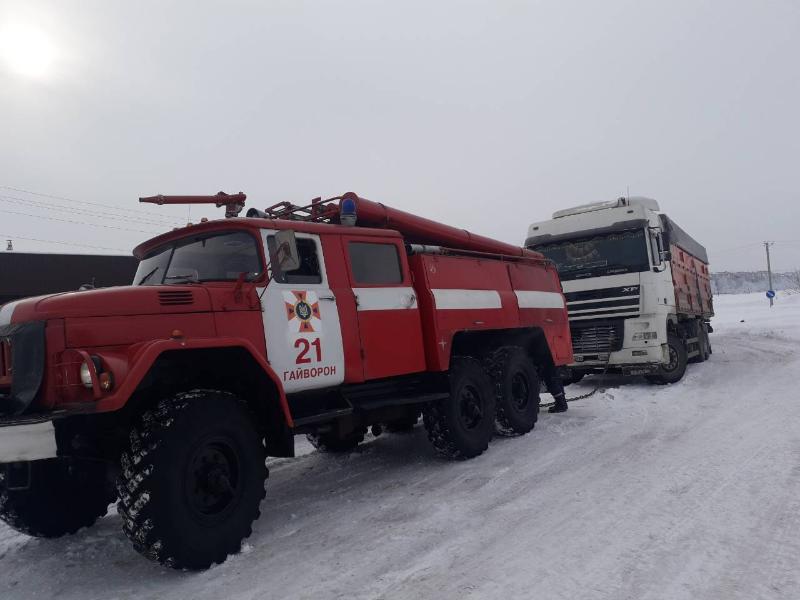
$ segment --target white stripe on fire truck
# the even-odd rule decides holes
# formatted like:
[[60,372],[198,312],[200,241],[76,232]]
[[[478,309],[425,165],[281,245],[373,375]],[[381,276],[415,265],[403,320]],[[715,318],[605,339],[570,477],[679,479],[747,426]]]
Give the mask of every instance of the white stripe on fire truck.
[[515,290],[518,302],[519,308],[547,308],[564,309],[564,300],[562,295],[556,292],[534,291],[523,291]]
[[432,289],[435,301],[436,309],[498,309],[502,308],[500,294],[495,290],[444,289]]
[[418,309],[416,295],[413,288],[409,287],[381,287],[379,288],[352,288],[357,300],[357,309],[361,311],[384,310],[399,310]]

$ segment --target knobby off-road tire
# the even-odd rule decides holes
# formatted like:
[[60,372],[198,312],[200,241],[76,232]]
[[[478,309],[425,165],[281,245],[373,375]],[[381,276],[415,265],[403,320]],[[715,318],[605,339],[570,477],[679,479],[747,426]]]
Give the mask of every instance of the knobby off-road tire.
[[662,365],[659,372],[646,377],[650,382],[662,385],[667,384],[676,383],[682,379],[686,371],[688,360],[686,347],[682,339],[674,335],[670,334],[668,337],[668,341],[670,362],[666,365]]
[[352,451],[364,440],[367,430],[364,426],[354,430],[343,437],[339,437],[335,432],[328,432],[309,434],[306,436],[309,442],[318,450],[322,452],[337,453],[344,453]]
[[439,453],[449,458],[458,459],[467,459],[480,455],[487,449],[494,432],[495,412],[495,396],[491,379],[478,360],[466,357],[452,357],[449,374],[450,384],[450,396],[446,399],[431,403],[423,410],[423,418],[430,442]]
[[495,391],[496,403],[495,432],[504,436],[513,436],[526,434],[534,428],[538,418],[540,398],[539,394],[540,384],[537,372],[527,353],[521,347],[510,346],[497,349],[486,361],[487,370],[491,375]]
[[4,476],[0,483],[0,519],[18,531],[34,537],[54,538],[77,532],[80,528],[92,526],[97,519],[106,514],[109,505],[117,497],[106,477],[106,465],[98,461],[84,461],[61,459],[48,459],[30,462],[30,488],[23,490],[8,489]]
[[157,407],[143,414],[140,426],[132,429],[129,448],[122,456],[118,489],[119,497],[118,510],[123,520],[123,529],[137,551],[148,558],[173,568],[202,569],[225,560],[228,555],[239,551],[243,540],[251,534],[252,522],[260,516],[259,505],[265,494],[265,480],[269,476],[265,464],[266,452],[263,440],[245,403],[230,393],[212,390],[193,390],[160,402]]

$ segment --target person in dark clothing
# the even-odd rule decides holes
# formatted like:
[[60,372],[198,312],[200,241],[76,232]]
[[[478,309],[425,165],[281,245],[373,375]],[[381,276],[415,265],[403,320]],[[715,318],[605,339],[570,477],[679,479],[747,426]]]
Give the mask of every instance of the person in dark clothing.
[[544,382],[548,391],[554,398],[555,404],[548,409],[548,413],[559,413],[568,411],[568,406],[561,377],[552,360],[549,356],[542,357],[541,366],[539,372],[541,378]]

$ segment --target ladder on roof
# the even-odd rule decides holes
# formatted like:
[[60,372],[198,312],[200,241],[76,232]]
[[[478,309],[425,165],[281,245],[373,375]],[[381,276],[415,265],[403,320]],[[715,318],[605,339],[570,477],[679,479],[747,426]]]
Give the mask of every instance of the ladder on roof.
[[292,220],[297,221],[325,223],[338,223],[339,209],[334,203],[341,200],[341,195],[327,199],[314,198],[309,205],[299,206],[286,201],[277,203],[263,210],[251,209],[247,212],[247,217],[258,217],[270,219]]

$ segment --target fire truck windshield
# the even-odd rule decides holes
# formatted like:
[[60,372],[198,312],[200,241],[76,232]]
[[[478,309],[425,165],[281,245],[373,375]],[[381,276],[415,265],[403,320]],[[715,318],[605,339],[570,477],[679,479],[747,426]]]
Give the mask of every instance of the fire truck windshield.
[[569,280],[644,271],[650,269],[644,229],[637,229],[608,234],[579,238],[538,246],[533,249],[543,254],[555,263],[562,280]]
[[243,272],[248,280],[258,279],[263,270],[257,243],[251,235],[245,232],[231,232],[183,239],[170,245],[161,247],[147,255],[139,264],[134,280],[134,285],[180,284],[209,281],[236,281]]

